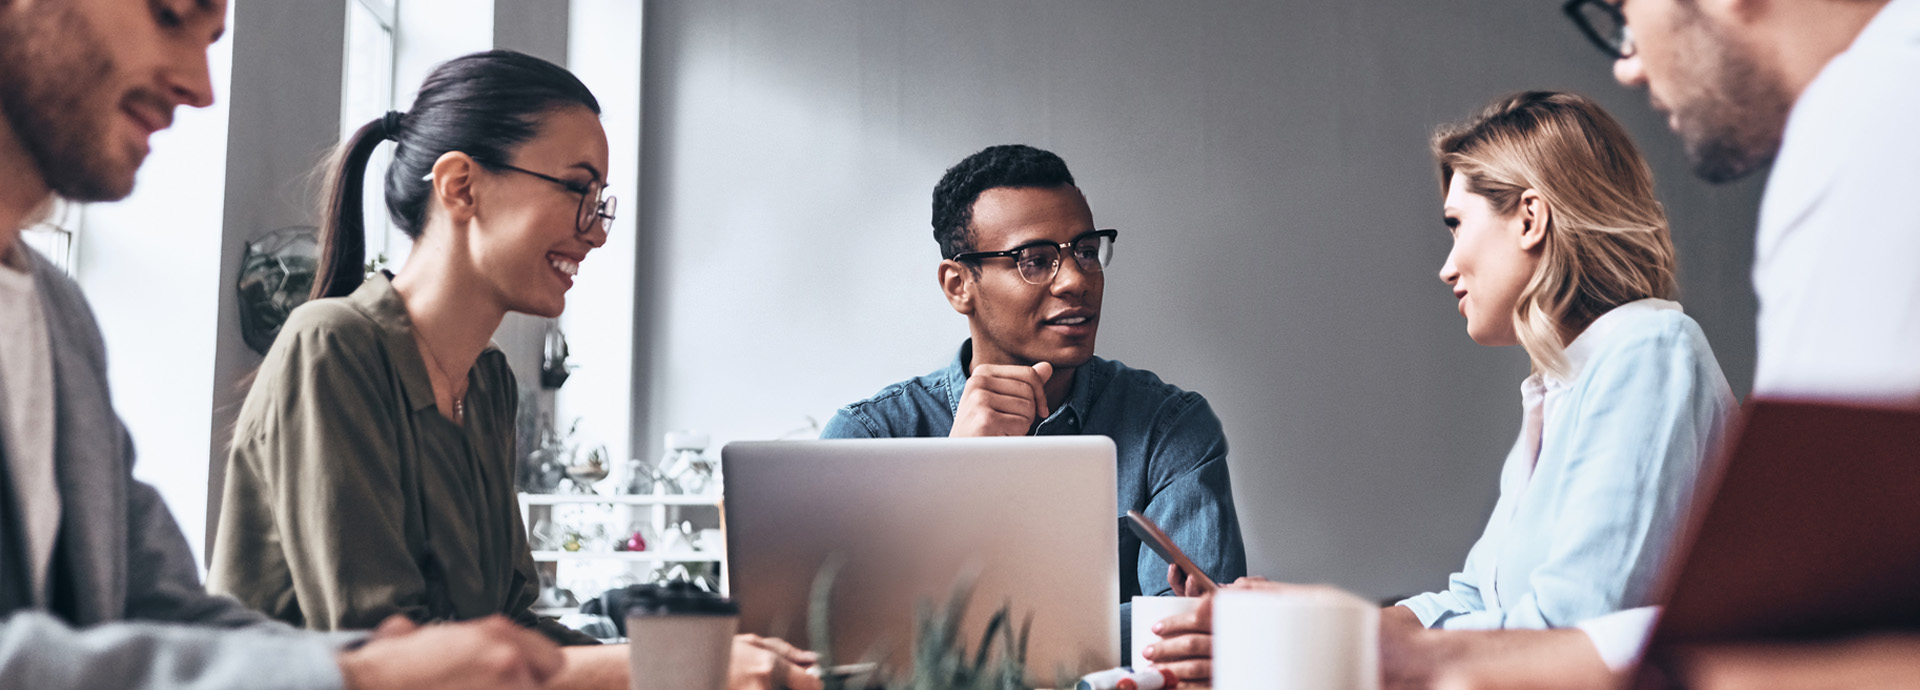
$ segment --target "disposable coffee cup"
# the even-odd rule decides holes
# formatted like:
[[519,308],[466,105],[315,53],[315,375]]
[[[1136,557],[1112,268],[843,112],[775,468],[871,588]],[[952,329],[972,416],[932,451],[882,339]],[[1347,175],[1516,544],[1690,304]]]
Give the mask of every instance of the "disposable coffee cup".
[[648,587],[630,588],[631,596],[625,617],[630,653],[630,690],[725,690],[733,639],[738,627],[738,606],[732,600],[688,587]]
[[1212,611],[1213,635],[1212,687],[1218,690],[1378,690],[1380,686],[1378,629],[1379,607],[1347,593],[1329,589],[1287,593],[1261,590],[1223,589],[1217,592]]
[[1132,598],[1131,615],[1131,666],[1135,669],[1143,669],[1152,664],[1143,654],[1144,649],[1162,639],[1151,630],[1155,624],[1169,617],[1189,613],[1198,608],[1202,598],[1194,597],[1162,596],[1136,596]]

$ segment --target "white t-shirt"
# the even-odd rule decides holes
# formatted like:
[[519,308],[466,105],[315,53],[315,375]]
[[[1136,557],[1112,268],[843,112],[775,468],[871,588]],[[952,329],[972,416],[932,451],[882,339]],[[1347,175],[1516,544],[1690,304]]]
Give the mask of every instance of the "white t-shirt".
[[1753,274],[1759,305],[1755,394],[1763,396],[1880,402],[1920,401],[1920,0],[1894,0],[1885,6],[1848,49],[1831,60],[1794,104],[1762,203]]
[[59,527],[61,502],[55,474],[53,448],[54,437],[52,367],[47,323],[24,246],[17,243],[13,251],[0,253],[0,457],[4,459],[25,526],[31,578],[36,602],[44,606],[48,596],[47,577]]
[[[1846,50],[1829,62],[1793,105],[1762,203],[1753,274],[1759,305],[1755,396],[1878,402],[1920,401],[1920,115],[1920,0],[1891,0]],[[1659,614],[1657,607],[1623,611],[1579,624],[1611,669],[1624,670],[1637,663]]]

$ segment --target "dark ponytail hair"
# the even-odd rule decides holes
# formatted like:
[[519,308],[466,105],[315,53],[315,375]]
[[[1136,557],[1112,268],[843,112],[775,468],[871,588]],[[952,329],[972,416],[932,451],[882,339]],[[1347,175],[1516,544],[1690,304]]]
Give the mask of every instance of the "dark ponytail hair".
[[380,143],[390,140],[397,144],[383,187],[390,220],[412,240],[420,236],[433,188],[427,177],[440,156],[452,151],[462,151],[484,166],[509,163],[513,149],[537,135],[540,116],[559,108],[579,104],[600,115],[598,100],[572,73],[553,63],[514,51],[496,50],[461,56],[438,66],[426,79],[408,113],[392,112],[359,128],[341,147],[328,167],[326,201],[318,237],[319,259],[310,299],[344,296],[363,284],[366,240],[362,200],[367,163]]

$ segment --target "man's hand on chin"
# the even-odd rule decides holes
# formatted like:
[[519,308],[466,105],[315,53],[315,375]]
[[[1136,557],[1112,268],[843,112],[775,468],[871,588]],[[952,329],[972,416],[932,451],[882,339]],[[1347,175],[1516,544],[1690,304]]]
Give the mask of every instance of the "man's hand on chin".
[[977,365],[973,367],[961,396],[950,437],[1026,436],[1037,420],[1045,419],[1049,413],[1044,385],[1054,372],[1051,363],[1041,362],[1030,367],[1017,365]]

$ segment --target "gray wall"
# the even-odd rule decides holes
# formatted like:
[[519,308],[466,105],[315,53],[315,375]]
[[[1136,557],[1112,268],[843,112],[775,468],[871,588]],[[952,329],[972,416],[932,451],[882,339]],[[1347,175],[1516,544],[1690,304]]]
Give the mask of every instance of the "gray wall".
[[[563,66],[567,64],[569,0],[495,0],[493,30],[495,47],[523,52]],[[547,319],[524,314],[509,312],[492,339],[506,355],[521,391],[539,391],[539,376]],[[550,414],[551,399],[538,400],[546,414]]]
[[233,65],[221,251],[206,530],[209,559],[219,514],[232,429],[253,371],[262,359],[241,340],[235,286],[246,242],[263,233],[288,226],[318,224],[314,170],[339,138],[342,84],[341,68],[345,31],[345,3],[240,2],[233,8]]
[[566,65],[568,54],[568,23],[571,4],[569,0],[495,0],[493,6],[494,47],[526,53],[560,65]]
[[1208,396],[1230,433],[1235,489],[1254,573],[1291,580],[1333,582],[1376,597],[1440,587],[1477,536],[1496,495],[1496,471],[1519,426],[1518,383],[1528,370],[1522,351],[1474,346],[1437,271],[1449,248],[1426,138],[1436,124],[1465,117],[1496,96],[1521,88],[1571,89],[1597,97],[1622,119],[1651,156],[1682,255],[1683,301],[1713,341],[1728,376],[1743,394],[1752,371],[1752,299],[1746,278],[1759,183],[1714,189],[1689,177],[1672,138],[1641,95],[1613,85],[1605,62],[1548,0],[1240,2],[1156,2],[1145,0],[983,0],[939,3],[886,0],[652,0],[646,17],[639,327],[637,429],[706,428],[723,440],[780,436],[895,381],[942,367],[966,331],[933,282],[937,251],[928,234],[929,192],[944,168],[989,143],[1026,142],[1059,152],[1074,169],[1101,225],[1123,230],[1108,282],[1099,351]]

